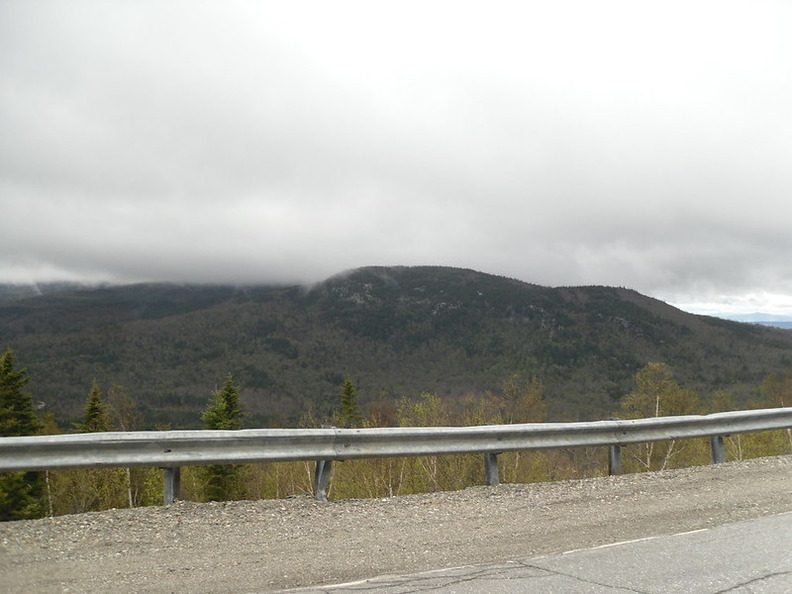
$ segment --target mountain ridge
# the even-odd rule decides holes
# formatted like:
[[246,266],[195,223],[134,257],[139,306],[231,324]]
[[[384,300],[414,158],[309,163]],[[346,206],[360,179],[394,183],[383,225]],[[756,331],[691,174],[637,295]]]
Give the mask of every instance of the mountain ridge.
[[664,361],[673,368],[679,380],[707,396],[712,390],[728,388],[742,401],[756,396],[759,384],[767,374],[792,364],[792,332],[690,314],[623,286],[547,287],[463,268],[372,266],[345,271],[311,286],[256,286],[144,284],[73,289],[0,302],[0,348],[14,347],[21,365],[30,369],[31,391],[63,420],[76,419],[93,378],[103,385],[122,384],[139,403],[148,425],[166,423],[180,427],[196,426],[210,393],[230,370],[238,380],[250,425],[293,424],[308,411],[322,418],[334,409],[341,380],[348,375],[359,384],[362,403],[388,402],[430,391],[452,399],[499,390],[511,374],[542,379],[553,419],[594,419],[609,415],[631,388],[634,372],[650,361]]

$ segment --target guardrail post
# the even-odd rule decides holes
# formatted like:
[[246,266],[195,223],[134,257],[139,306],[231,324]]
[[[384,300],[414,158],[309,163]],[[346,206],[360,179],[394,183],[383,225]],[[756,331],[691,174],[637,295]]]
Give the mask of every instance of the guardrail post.
[[327,501],[327,489],[329,484],[332,467],[332,460],[317,460],[316,463],[314,481],[314,488],[315,498],[319,501]]
[[609,445],[608,464],[608,472],[611,476],[620,474],[620,453],[621,447],[618,445]]
[[716,464],[725,463],[725,456],[724,439],[722,435],[710,436],[710,442],[712,454],[712,463]]
[[497,453],[484,453],[485,473],[486,481],[489,486],[499,486],[499,472],[497,460]]
[[177,499],[180,491],[180,467],[168,467],[162,469],[163,473],[163,499],[164,505],[170,505]]

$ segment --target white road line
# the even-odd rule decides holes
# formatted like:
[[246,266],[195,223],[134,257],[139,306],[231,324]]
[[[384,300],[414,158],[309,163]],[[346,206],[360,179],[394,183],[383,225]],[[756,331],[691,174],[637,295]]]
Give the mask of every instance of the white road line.
[[584,551],[589,551],[607,548],[640,542],[652,540],[664,535],[653,536],[647,537],[604,544],[592,547],[585,547],[562,552],[561,555],[566,555]]
[[621,541],[590,547],[579,548],[563,552],[560,555],[566,555],[584,551],[590,551],[602,549],[653,540],[658,538],[667,537],[672,537],[693,534],[710,530],[709,528],[703,528],[694,530],[670,534],[663,534],[629,540]]

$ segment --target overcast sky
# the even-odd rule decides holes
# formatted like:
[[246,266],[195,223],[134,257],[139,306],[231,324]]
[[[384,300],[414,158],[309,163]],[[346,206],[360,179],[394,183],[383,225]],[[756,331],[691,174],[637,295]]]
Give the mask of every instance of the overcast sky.
[[547,285],[603,284],[625,286],[696,310],[792,312],[792,3],[785,0],[707,1],[376,2],[226,1],[43,2],[0,0],[0,283],[56,280],[233,282],[314,281],[359,265],[454,265]]

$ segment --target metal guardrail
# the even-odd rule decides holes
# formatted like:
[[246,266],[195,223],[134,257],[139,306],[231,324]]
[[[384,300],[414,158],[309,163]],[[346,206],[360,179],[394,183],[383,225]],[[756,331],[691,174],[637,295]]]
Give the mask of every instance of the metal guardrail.
[[0,472],[91,467],[124,467],[139,466],[160,467],[165,470],[164,501],[170,504],[178,492],[179,467],[189,465],[316,460],[315,491],[317,498],[324,500],[329,479],[331,461],[372,457],[413,456],[484,453],[486,479],[489,485],[498,485],[497,454],[510,451],[588,446],[609,446],[609,473],[619,474],[619,447],[627,444],[702,437],[710,437],[713,463],[724,461],[723,437],[734,434],[792,427],[792,408],[777,408],[704,415],[567,423],[547,423],[458,427],[439,427],[283,429],[117,432],[0,438]]

